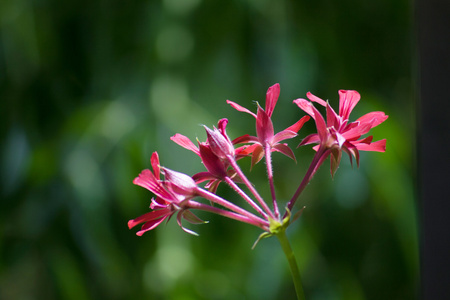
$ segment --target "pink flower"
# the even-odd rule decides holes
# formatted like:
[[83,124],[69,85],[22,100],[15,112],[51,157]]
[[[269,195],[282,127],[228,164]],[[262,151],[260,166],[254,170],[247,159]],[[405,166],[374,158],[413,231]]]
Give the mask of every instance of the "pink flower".
[[256,121],[256,128],[257,136],[244,135],[233,140],[233,144],[242,143],[252,143],[254,144],[250,150],[252,151],[252,166],[260,161],[264,155],[264,152],[267,146],[272,152],[275,151],[280,152],[289,157],[295,160],[294,152],[284,143],[280,143],[281,141],[295,137],[305,122],[309,120],[308,116],[303,117],[297,122],[279,133],[275,134],[271,117],[280,93],[280,87],[278,83],[269,88],[266,94],[266,103],[265,110],[258,105],[257,114],[254,113],[232,101],[228,100],[226,102],[239,111],[248,113],[255,117]]
[[[136,233],[140,236],[146,232],[155,228],[165,220],[170,218],[173,214],[177,213],[177,219],[178,223],[183,230],[192,234],[193,232],[183,227],[181,223],[181,219],[185,219],[192,223],[201,223],[202,221],[196,217],[193,213],[189,211],[189,200],[196,196],[196,184],[194,180],[187,175],[168,169],[160,167],[158,153],[154,152],[151,157],[151,164],[154,172],[147,169],[142,171],[139,176],[134,179],[133,183],[147,189],[156,195],[156,198],[152,198],[150,207],[153,211],[147,213],[139,217],[128,222],[128,226],[130,229],[139,224],[144,223],[141,230]],[[161,171],[165,176],[165,180],[161,180],[160,175]]]
[[246,156],[250,153],[247,146],[239,147],[235,149],[233,144],[226,133],[227,119],[221,119],[218,123],[218,128],[210,129],[205,126],[205,129],[208,137],[206,142],[198,142],[198,147],[188,138],[178,133],[171,137],[170,139],[179,145],[199,155],[207,171],[198,173],[192,176],[196,183],[200,183],[208,180],[209,182],[204,186],[213,193],[215,193],[221,181],[225,180],[225,176],[235,181],[240,182],[235,170],[229,169],[230,164],[228,160],[227,156],[233,157],[237,160]]
[[308,101],[304,99],[293,100],[298,106],[312,117],[315,121],[317,129],[317,133],[308,136],[298,145],[318,144],[314,149],[323,151],[323,160],[331,152],[331,173],[334,174],[340,162],[342,150],[347,153],[352,161],[352,155],[354,156],[359,167],[359,150],[370,151],[385,152],[386,144],[386,139],[374,142],[372,142],[373,136],[360,139],[362,135],[368,133],[370,129],[384,122],[389,117],[383,112],[371,112],[361,117],[353,122],[348,121],[351,112],[361,98],[358,92],[350,90],[339,90],[339,114],[337,114],[328,103],[309,92],[307,94],[308,99],[325,107],[327,119],[326,124],[324,119],[317,109]]

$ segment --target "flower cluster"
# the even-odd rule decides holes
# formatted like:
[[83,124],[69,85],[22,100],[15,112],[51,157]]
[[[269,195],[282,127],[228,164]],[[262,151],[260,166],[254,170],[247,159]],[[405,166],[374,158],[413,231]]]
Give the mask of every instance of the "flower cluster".
[[[346,152],[350,158],[354,157],[359,167],[359,151],[371,151],[384,152],[386,147],[386,139],[374,142],[372,136],[362,137],[389,117],[382,112],[371,112],[351,122],[349,118],[351,112],[360,99],[359,92],[348,90],[339,90],[339,113],[335,112],[329,103],[308,92],[307,99],[297,99],[292,101],[307,114],[289,127],[275,134],[272,117],[280,92],[280,84],[275,84],[267,90],[264,110],[257,102],[257,112],[254,113],[234,102],[226,100],[234,109],[252,115],[256,121],[256,135],[248,134],[232,139],[226,134],[227,119],[220,119],[216,127],[210,128],[204,126],[207,136],[206,141],[195,144],[187,137],[177,133],[170,140],[198,155],[206,170],[190,176],[160,166],[159,158],[156,152],[151,156],[151,164],[153,171],[144,170],[133,182],[151,191],[156,197],[151,199],[150,212],[128,222],[129,229],[143,223],[138,235],[153,229],[175,214],[180,227],[188,233],[196,234],[182,225],[182,220],[196,224],[205,223],[191,211],[202,210],[217,214],[256,226],[263,230],[261,237],[271,236],[286,228],[296,217],[291,217],[291,213],[298,198],[323,162],[330,156],[332,177],[341,162],[342,151]],[[279,152],[296,161],[294,151],[283,141],[297,137],[299,130],[311,117],[315,122],[317,132],[307,136],[300,142],[299,146],[314,144],[315,155],[308,169],[291,199],[288,203],[283,216],[280,215],[273,179],[272,160],[272,152]],[[268,181],[271,192],[272,208],[268,206],[268,201],[261,196],[236,162],[245,157],[250,157],[252,167],[264,158],[267,170]],[[238,194],[255,212],[251,212],[216,194],[220,183],[226,184]],[[314,107],[313,102],[326,108],[326,121],[318,109]],[[209,203],[201,203],[200,199],[206,199]],[[199,185],[206,181],[204,187]]]

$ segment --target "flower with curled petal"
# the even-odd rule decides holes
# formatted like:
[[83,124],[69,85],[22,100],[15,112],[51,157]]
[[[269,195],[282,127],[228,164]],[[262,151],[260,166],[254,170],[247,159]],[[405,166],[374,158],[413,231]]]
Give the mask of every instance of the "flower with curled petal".
[[294,160],[295,158],[293,151],[284,143],[280,143],[281,141],[295,137],[305,122],[309,120],[309,116],[305,116],[291,126],[282,131],[275,134],[271,117],[280,93],[280,86],[278,83],[268,88],[266,95],[265,111],[258,103],[257,114],[256,114],[232,101],[227,100],[227,103],[237,110],[243,112],[250,114],[256,119],[256,130],[257,136],[244,135],[233,140],[233,144],[242,143],[252,143],[252,167],[264,157],[265,150],[280,152]]
[[[140,231],[137,232],[137,235],[141,236],[147,231],[154,229],[164,221],[169,218],[177,212],[177,221],[180,227],[185,231],[192,234],[196,234],[182,226],[181,220],[185,219],[189,222],[196,224],[203,223],[199,218],[189,211],[189,200],[196,196],[196,182],[189,176],[166,168],[160,167],[158,153],[154,152],[151,157],[151,164],[154,172],[147,169],[142,171],[139,176],[134,179],[133,183],[147,189],[156,195],[156,198],[152,198],[150,207],[152,211],[138,217],[128,222],[128,226],[130,229],[139,224],[144,223]],[[160,173],[165,174],[165,180],[161,180]]]
[[317,129],[317,133],[308,136],[298,145],[319,144],[313,148],[317,151],[323,151],[323,159],[331,152],[331,174],[334,175],[340,163],[341,155],[343,150],[347,153],[352,161],[352,155],[354,156],[359,167],[359,150],[370,151],[385,152],[386,146],[386,139],[372,142],[373,136],[361,138],[362,135],[366,134],[374,127],[385,121],[388,117],[384,112],[378,111],[369,113],[359,118],[353,122],[348,121],[350,114],[360,99],[360,95],[357,91],[347,90],[339,90],[339,115],[335,112],[328,102],[323,100],[309,92],[306,94],[308,99],[321,105],[326,107],[326,112],[327,120],[326,122],[318,110],[313,106],[311,102],[304,99],[293,100],[300,108],[311,116],[315,121]]

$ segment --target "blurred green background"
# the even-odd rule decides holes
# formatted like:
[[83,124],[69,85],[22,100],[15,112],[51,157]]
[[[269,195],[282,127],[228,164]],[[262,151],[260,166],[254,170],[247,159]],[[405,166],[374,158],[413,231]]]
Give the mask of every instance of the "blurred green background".
[[[199,233],[200,237],[190,236],[178,228],[174,220],[140,237],[127,228],[127,221],[148,211],[151,193],[131,183],[141,170],[150,167],[149,159],[152,151],[159,151],[162,165],[191,175],[203,170],[197,156],[170,141],[169,137],[178,132],[194,140],[206,138],[201,125],[214,126],[219,118],[227,117],[230,121],[228,132],[231,138],[247,133],[254,134],[254,118],[238,112],[224,102],[227,98],[255,111],[254,100],[264,103],[266,89],[278,81],[281,85],[281,96],[273,116],[276,131],[284,129],[305,114],[291,102],[310,91],[338,107],[338,89],[356,89],[363,97],[351,116],[353,120],[369,111],[383,110],[391,117],[373,131],[376,140],[387,138],[387,153],[361,153],[361,167],[352,169],[346,156],[332,181],[327,161],[300,199],[300,205],[308,206],[301,219],[287,231],[300,265],[307,299],[416,299],[418,294],[418,233],[416,211],[414,132],[414,84],[415,54],[411,0],[358,1],[182,0],[137,1],[101,0],[1,0],[0,5],[0,173],[0,299],[293,299],[295,294],[286,261],[276,239],[265,239],[252,251],[251,247],[260,232],[257,228],[210,214],[200,214],[210,224],[187,226]],[[298,164],[281,155],[274,154],[275,181],[279,199],[286,202],[295,190],[312,157],[313,149],[305,147],[295,150]],[[263,162],[252,170],[249,177],[265,196],[268,192]],[[315,130],[311,120],[289,144],[295,149],[301,138]],[[218,192],[233,200],[237,197],[222,185]],[[249,169],[249,159],[241,160],[244,171]]]

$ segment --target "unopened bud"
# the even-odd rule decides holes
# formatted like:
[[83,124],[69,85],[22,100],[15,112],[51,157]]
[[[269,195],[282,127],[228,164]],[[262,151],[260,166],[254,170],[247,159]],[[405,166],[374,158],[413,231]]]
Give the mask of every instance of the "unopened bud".
[[207,134],[207,140],[213,153],[222,159],[226,159],[229,155],[234,157],[234,148],[232,143],[218,130],[214,128],[214,130],[209,129],[208,127],[204,126]]

